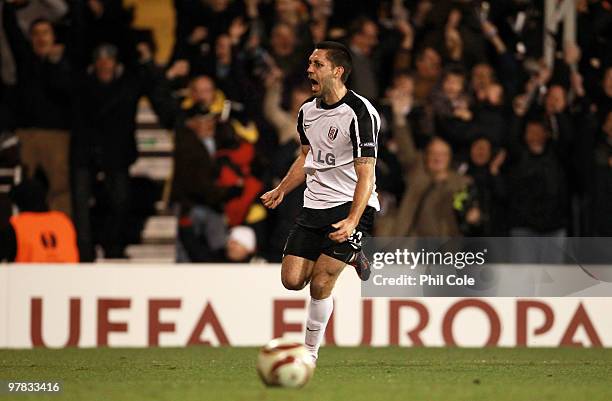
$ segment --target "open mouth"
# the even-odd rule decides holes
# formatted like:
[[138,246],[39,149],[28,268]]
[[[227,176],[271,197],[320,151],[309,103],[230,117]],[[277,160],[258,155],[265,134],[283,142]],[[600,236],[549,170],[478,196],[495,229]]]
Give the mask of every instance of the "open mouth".
[[320,85],[318,81],[312,78],[309,78],[309,80],[311,84],[311,88],[314,93],[320,89]]

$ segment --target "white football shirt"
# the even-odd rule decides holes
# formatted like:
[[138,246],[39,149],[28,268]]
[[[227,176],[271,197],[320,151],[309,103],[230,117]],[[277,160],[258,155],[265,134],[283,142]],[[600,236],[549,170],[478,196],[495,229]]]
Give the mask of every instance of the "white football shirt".
[[[380,125],[380,115],[368,100],[349,89],[345,96],[335,104],[329,106],[317,98],[308,99],[299,110],[297,127],[302,145],[310,145],[310,150],[306,157],[304,168],[306,172],[306,189],[304,193],[304,207],[318,209],[326,209],[348,202],[352,202],[357,181],[357,176],[354,166],[354,159],[360,157],[377,157],[377,142]],[[368,201],[368,205],[380,210],[374,176],[374,188]]]

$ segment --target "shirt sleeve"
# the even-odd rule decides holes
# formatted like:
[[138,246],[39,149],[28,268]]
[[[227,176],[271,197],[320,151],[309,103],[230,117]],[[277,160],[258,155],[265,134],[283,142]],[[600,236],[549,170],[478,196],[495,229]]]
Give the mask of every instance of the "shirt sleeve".
[[379,126],[378,116],[370,112],[367,107],[359,107],[355,112],[355,116],[352,120],[349,128],[350,136],[353,148],[353,154],[354,158],[361,157],[377,157],[377,141]]
[[297,128],[300,137],[300,141],[302,145],[310,145],[308,139],[305,134],[303,123],[303,110],[300,110],[298,115]]

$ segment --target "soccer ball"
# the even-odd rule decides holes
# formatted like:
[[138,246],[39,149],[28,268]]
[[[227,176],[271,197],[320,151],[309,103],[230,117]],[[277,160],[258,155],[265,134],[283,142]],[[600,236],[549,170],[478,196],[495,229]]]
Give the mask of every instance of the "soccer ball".
[[265,384],[269,386],[277,386],[294,388],[298,388],[304,386],[312,376],[314,371],[315,366],[309,353],[301,343],[291,341],[284,339],[274,339],[262,348],[259,353],[256,367],[260,377]]

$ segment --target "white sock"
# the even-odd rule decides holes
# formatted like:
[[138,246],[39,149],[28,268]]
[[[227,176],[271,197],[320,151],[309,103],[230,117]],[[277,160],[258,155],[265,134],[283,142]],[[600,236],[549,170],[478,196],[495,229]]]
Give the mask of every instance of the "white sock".
[[333,300],[331,296],[327,298],[319,300],[311,298],[308,310],[308,316],[306,324],[305,345],[308,350],[311,354],[315,363],[318,356],[318,351],[322,341],[323,340],[326,327],[333,310]]

